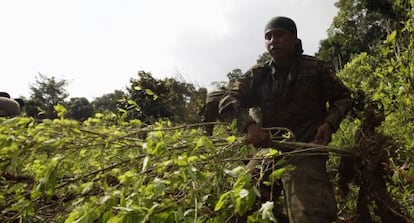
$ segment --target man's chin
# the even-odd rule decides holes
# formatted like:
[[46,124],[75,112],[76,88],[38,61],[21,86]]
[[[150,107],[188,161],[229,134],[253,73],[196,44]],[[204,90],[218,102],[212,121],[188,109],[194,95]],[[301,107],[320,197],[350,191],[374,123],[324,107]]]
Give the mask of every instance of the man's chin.
[[278,61],[283,60],[283,56],[282,58],[281,55],[278,53],[272,53],[271,56],[274,61]]

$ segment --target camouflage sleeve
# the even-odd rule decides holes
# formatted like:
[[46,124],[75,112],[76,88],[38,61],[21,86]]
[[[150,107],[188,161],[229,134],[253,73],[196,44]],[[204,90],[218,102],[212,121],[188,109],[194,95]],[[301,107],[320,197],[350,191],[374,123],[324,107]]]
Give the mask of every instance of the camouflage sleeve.
[[225,89],[216,89],[216,90],[209,92],[206,97],[206,101],[202,109],[201,114],[202,122],[213,122],[217,120],[218,116],[218,106],[220,101],[224,96],[226,92]]
[[226,94],[220,101],[219,106],[219,114],[222,119],[229,122],[235,119],[237,120],[237,127],[241,132],[245,132],[248,124],[255,122],[253,118],[249,115],[248,109],[252,107],[256,106],[254,98],[256,98],[255,93],[253,86],[253,70],[251,69],[246,73],[231,86],[229,91]]
[[323,93],[324,97],[329,104],[328,110],[328,114],[324,121],[330,124],[334,133],[338,129],[341,122],[345,117],[351,108],[353,104],[350,93],[348,89],[336,75],[332,67],[330,66],[323,66]]

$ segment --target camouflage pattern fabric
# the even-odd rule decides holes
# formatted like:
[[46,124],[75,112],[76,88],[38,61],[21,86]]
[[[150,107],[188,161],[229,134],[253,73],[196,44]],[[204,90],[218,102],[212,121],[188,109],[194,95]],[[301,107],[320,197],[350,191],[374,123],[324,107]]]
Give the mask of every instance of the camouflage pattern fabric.
[[[213,122],[217,121],[218,117],[218,107],[220,100],[224,97],[225,93],[225,89],[218,89],[216,90],[208,93],[207,95],[206,102],[201,112],[202,122]],[[210,124],[205,126],[206,135],[211,136],[213,132],[214,124]]]
[[[237,81],[221,100],[219,104],[219,115],[228,119],[236,118],[240,120],[252,121],[251,118],[238,117],[238,115],[247,113],[240,111],[252,107],[258,107],[262,110],[263,127],[287,127],[293,131],[298,141],[307,142],[312,141],[315,136],[317,128],[324,122],[329,123],[334,131],[336,131],[340,123],[352,105],[352,101],[350,97],[350,92],[336,76],[332,68],[315,58],[310,56],[303,55],[299,57],[298,61],[286,74],[285,80],[279,80],[278,70],[272,65],[272,61],[262,64],[257,65],[249,70],[242,78]],[[240,123],[241,127],[245,127],[247,123]],[[280,89],[283,84],[285,89]],[[329,103],[328,110],[326,104]]]
[[[334,222],[337,212],[336,203],[332,187],[328,177],[325,164],[327,157],[317,156],[303,156],[289,161],[289,163],[295,166],[295,169],[283,175],[281,181],[277,181],[271,186],[264,185],[262,181],[267,181],[270,174],[279,167],[275,166],[276,161],[273,159],[265,159],[266,154],[270,151],[267,149],[262,149],[256,153],[253,159],[247,164],[246,168],[252,175],[255,180],[255,185],[261,193],[260,202],[263,203],[267,201],[275,201],[281,194],[282,188],[285,194],[287,214],[291,223],[315,223]],[[274,210],[274,214],[280,222],[283,218],[281,210]],[[244,222],[243,218],[239,221]]]

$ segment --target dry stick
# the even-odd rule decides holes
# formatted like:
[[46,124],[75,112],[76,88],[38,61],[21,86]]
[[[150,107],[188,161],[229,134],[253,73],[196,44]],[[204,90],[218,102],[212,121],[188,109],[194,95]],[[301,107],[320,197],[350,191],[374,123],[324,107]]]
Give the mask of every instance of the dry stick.
[[142,133],[146,133],[156,131],[170,131],[180,129],[190,128],[195,127],[200,127],[202,126],[214,124],[214,125],[219,124],[227,124],[229,123],[221,122],[204,122],[206,123],[202,123],[186,124],[172,127],[162,128],[146,128],[137,130],[129,133],[124,136],[118,137],[121,138],[128,137],[135,134]]
[[[333,155],[344,156],[352,156],[352,153],[347,151],[341,151],[337,149],[333,148],[334,150],[322,150],[322,152],[320,148],[307,148],[303,149],[297,149],[294,151],[281,153],[274,156],[266,156],[266,154],[265,154],[261,157],[243,158],[245,159],[237,158],[229,158],[223,159],[220,161],[225,162],[230,162],[258,160],[269,159],[273,159],[277,157],[282,157],[303,156],[313,156],[328,155],[333,152],[335,154]],[[207,163],[213,158],[218,156],[220,154],[216,154],[211,156],[206,160],[198,162],[202,164]]]
[[[282,141],[272,140],[271,145],[275,149],[277,149],[277,147],[282,147],[291,149],[295,149],[291,151],[281,153],[283,154],[278,154],[278,156],[284,156],[305,155],[315,155],[315,152],[326,155],[330,152],[340,156],[351,156],[354,154],[350,151],[347,151],[343,149],[324,145],[322,145],[311,143],[294,142]],[[239,142],[238,142],[237,144],[243,144]],[[309,152],[310,153],[305,153],[305,152]],[[266,157],[265,154],[264,157]]]
[[[125,135],[117,137],[110,141],[115,141],[121,139],[127,138],[132,136],[133,135],[141,133],[146,133],[156,131],[169,131],[188,128],[197,127],[214,124],[214,125],[221,124],[227,124],[229,123],[221,122],[206,122],[202,123],[198,123],[181,125],[173,127],[161,128],[144,128],[128,133]],[[80,131],[91,134],[96,135],[103,137],[109,137],[109,135],[107,134],[96,132],[89,129],[84,128],[80,128]]]
[[328,152],[332,152],[337,154],[341,156],[352,156],[353,153],[349,151],[342,149],[329,146],[316,144],[312,143],[292,142],[282,141],[274,141],[276,140],[272,141],[272,145],[283,147],[291,149],[295,149],[295,150],[287,152],[284,153],[286,154],[290,154],[292,155],[298,153],[302,153],[306,151],[311,151]]
[[[331,152],[337,155],[342,156],[352,156],[352,152],[339,148],[311,143],[295,142],[284,141],[272,140],[272,147],[283,147],[291,149],[295,149],[295,150],[283,153],[283,156],[301,155],[305,152],[320,152],[325,153]],[[159,129],[161,130],[155,129],[149,130],[146,132],[155,131],[167,131],[181,128],[185,128],[185,126],[179,126],[170,128]],[[214,137],[210,137],[213,143],[226,142],[228,141],[226,139]],[[134,141],[138,142],[142,142],[142,140],[134,138],[126,137],[122,136],[120,139],[122,138],[126,140]],[[181,148],[185,147],[190,145],[186,144],[179,147]],[[239,142],[236,144],[244,144]],[[315,155],[314,153],[309,155]],[[197,123],[193,125],[198,125]],[[178,148],[173,148],[176,149]]]

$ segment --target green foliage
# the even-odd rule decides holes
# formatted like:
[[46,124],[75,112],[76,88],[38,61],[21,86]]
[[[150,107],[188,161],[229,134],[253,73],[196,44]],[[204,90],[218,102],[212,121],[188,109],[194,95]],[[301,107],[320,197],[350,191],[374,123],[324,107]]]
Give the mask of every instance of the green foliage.
[[264,52],[264,53],[260,55],[256,61],[258,63],[265,63],[269,61],[270,59],[271,61],[271,56],[268,52]]
[[139,119],[145,122],[152,123],[159,119],[166,118],[176,122],[197,122],[201,119],[198,114],[205,100],[206,94],[206,89],[197,89],[191,84],[180,82],[172,78],[166,78],[162,80],[158,80],[152,77],[151,73],[140,71],[138,74],[138,79],[130,79],[130,87],[127,88],[127,92],[126,99],[121,107],[128,113],[127,116],[128,119]]
[[257,191],[250,183],[251,176],[244,170],[242,160],[253,152],[236,137],[231,135],[209,138],[202,135],[202,129],[188,126],[174,126],[169,122],[157,122],[149,126],[143,126],[139,120],[115,123],[112,115],[99,113],[83,122],[65,119],[66,109],[60,105],[55,107],[58,119],[48,119],[38,122],[31,118],[21,117],[10,119],[1,119],[0,132],[0,166],[2,174],[0,180],[0,221],[46,222],[223,222],[236,214],[244,214],[256,201]]
[[[198,112],[204,102],[206,91],[172,79],[157,80],[148,73],[139,72],[138,79],[132,79],[127,94],[119,91],[98,98],[92,103],[98,111],[93,117],[75,115],[76,111],[83,114],[82,106],[90,107],[82,98],[72,99],[67,111],[62,105],[67,95],[64,90],[67,81],[60,81],[40,75],[38,82],[33,88],[33,96],[27,103],[27,114],[37,115],[40,109],[47,118],[40,121],[26,117],[0,119],[0,222],[109,222],[113,223],[138,222],[225,222],[246,213],[257,200],[258,191],[251,183],[251,176],[244,168],[243,160],[250,158],[254,151],[233,134],[236,122],[230,129],[215,131],[221,135],[209,138],[204,136],[197,125],[177,126],[177,122],[198,122]],[[409,7],[405,0],[392,1],[392,10],[386,10],[391,1],[338,1],[342,11],[336,19],[337,27],[333,27],[325,47],[326,57],[341,58],[343,64],[348,58],[353,58],[338,75],[352,90],[357,99],[363,91],[366,100],[361,100],[353,116],[343,122],[340,129],[333,138],[333,146],[345,148],[352,147],[356,130],[361,123],[358,114],[363,108],[366,101],[376,101],[385,112],[385,120],[378,130],[393,139],[393,145],[388,149],[391,163],[392,181],[387,187],[391,194],[403,205],[404,211],[414,219],[413,190],[414,169],[412,165],[414,142],[413,138],[414,126],[414,21],[413,0]],[[260,209],[249,216],[248,222],[277,222],[272,211],[274,203],[269,201],[261,204]],[[339,202],[340,209],[346,212],[355,208],[355,188],[350,198]],[[292,166],[283,166],[273,172],[268,182],[278,179]],[[116,114],[118,105],[122,106],[123,118]],[[388,27],[383,26],[388,20],[404,26],[400,27],[393,23]],[[228,77],[238,76],[241,72],[235,69]],[[371,21],[376,21],[379,27],[370,27]],[[377,47],[368,49],[363,53],[359,53],[363,47]],[[264,54],[258,60],[265,60],[268,55]],[[269,155],[277,155],[278,151],[272,150]],[[373,36],[375,30],[379,31],[378,36]],[[386,15],[385,19],[379,15]]]
[[[411,4],[405,17],[410,19],[401,23],[405,25],[399,30],[392,31],[378,46],[376,50],[371,52],[358,54],[346,65],[342,71],[338,74],[352,90],[357,100],[356,106],[356,110],[353,117],[342,123],[340,131],[334,137],[334,145],[341,147],[349,147],[353,142],[356,130],[361,123],[359,112],[365,108],[363,103],[375,102],[385,114],[385,120],[379,128],[378,131],[383,134],[391,137],[393,141],[392,145],[388,148],[389,154],[389,158],[392,164],[389,168],[392,173],[394,184],[387,185],[389,190],[405,207],[408,214],[413,218],[414,216],[414,210],[412,200],[412,192],[414,189],[412,182],[412,177],[414,173],[412,168],[407,168],[407,162],[410,163],[414,157],[413,149],[414,145],[413,135],[414,129],[414,60],[413,56],[414,48],[414,10]],[[366,100],[360,100],[362,94]],[[404,1],[397,1],[404,5]],[[346,206],[353,206],[348,203]],[[398,8],[398,4],[393,6]]]
[[232,85],[236,80],[240,78],[243,74],[241,69],[235,68],[237,69],[234,69],[226,75],[229,81],[229,85]]
[[83,98],[71,98],[69,102],[67,104],[68,110],[67,117],[73,119],[80,121],[83,121],[90,117],[94,114],[94,109],[93,107],[86,98],[82,97]]
[[125,93],[120,90],[116,90],[112,93],[108,93],[94,99],[91,103],[93,106],[95,111],[100,112],[109,111],[117,114],[120,101],[125,98]]
[[356,55],[362,52],[373,52],[386,36],[393,30],[399,30],[402,28],[401,21],[407,20],[407,8],[410,8],[408,0],[391,1],[387,0],[340,0],[335,4],[339,9],[338,13],[334,19],[332,24],[328,31],[328,38],[320,42],[320,48],[318,54],[319,58],[333,64],[339,70]]

